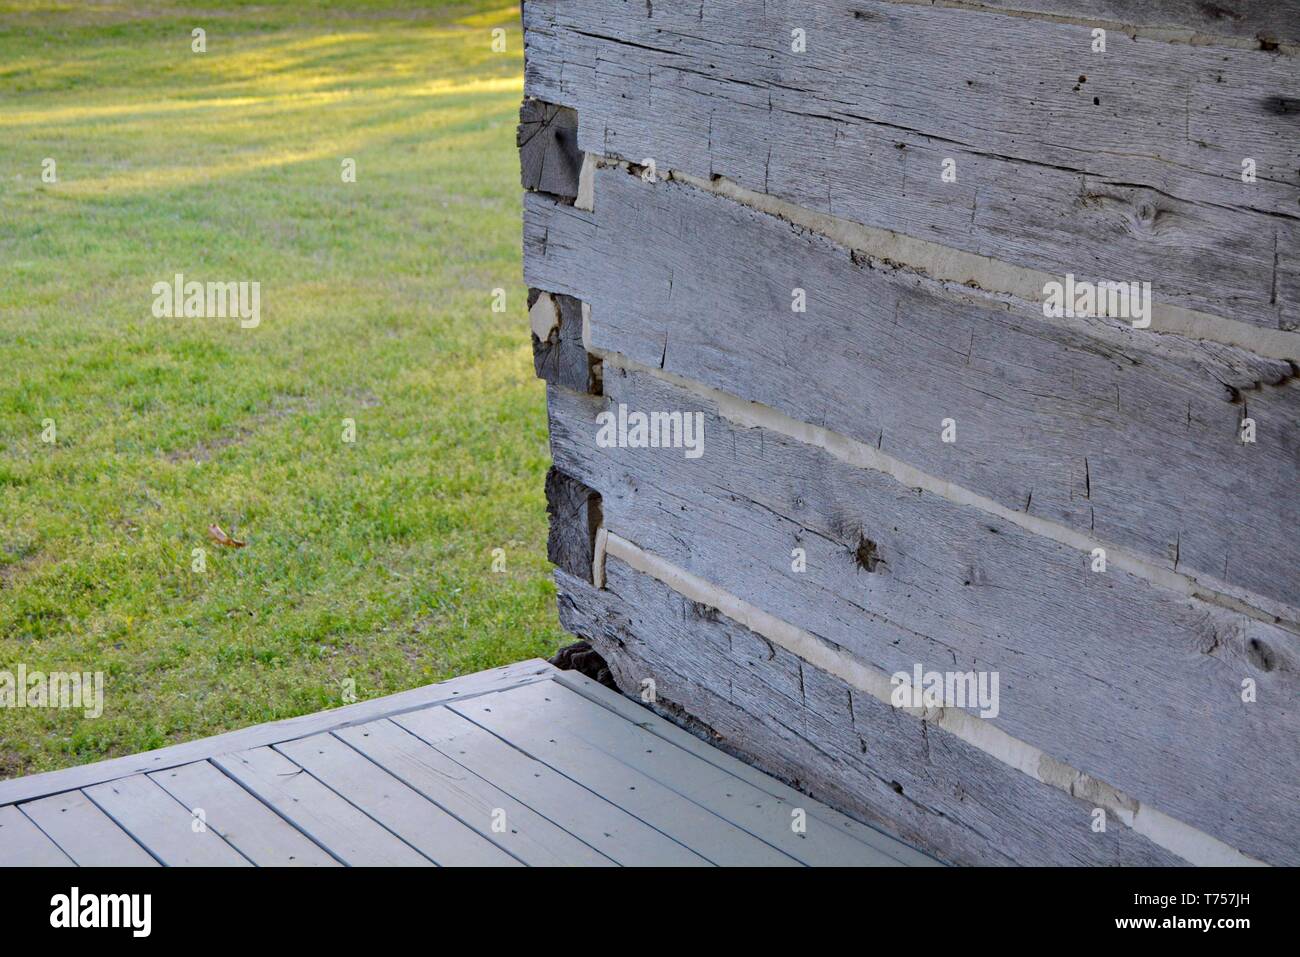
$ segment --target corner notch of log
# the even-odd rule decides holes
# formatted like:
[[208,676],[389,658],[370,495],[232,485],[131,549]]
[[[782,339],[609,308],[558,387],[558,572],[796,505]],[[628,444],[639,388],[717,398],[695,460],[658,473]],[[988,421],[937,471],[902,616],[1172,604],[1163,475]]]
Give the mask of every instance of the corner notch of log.
[[528,301],[535,371],[539,378],[579,393],[602,395],[602,367],[600,361],[586,350],[583,340],[582,301],[570,296],[529,289]]
[[545,485],[549,520],[548,557],[551,562],[567,573],[589,584],[593,583],[598,533],[603,521],[601,495],[576,479],[552,466],[548,471]]
[[522,186],[526,189],[550,195],[571,206],[578,196],[583,155],[578,146],[578,119],[575,110],[528,97],[521,105],[517,139],[520,156]]

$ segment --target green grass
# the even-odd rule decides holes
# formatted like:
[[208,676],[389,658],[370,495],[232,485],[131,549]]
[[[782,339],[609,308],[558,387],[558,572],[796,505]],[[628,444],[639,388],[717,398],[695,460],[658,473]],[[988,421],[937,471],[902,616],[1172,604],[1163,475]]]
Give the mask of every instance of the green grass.
[[[221,4],[190,9],[170,2],[0,2],[0,650],[0,668],[105,672],[105,715],[54,709],[0,710],[0,776],[33,773],[340,705],[349,679],[362,699],[552,651],[561,643],[545,556],[544,471],[548,463],[543,390],[532,374],[520,263],[520,194],[513,137],[523,74],[517,8],[496,3],[378,2]],[[235,319],[155,319],[151,286],[179,272],[189,279],[261,282],[261,326],[243,330]],[[226,550],[206,537],[213,522],[248,545]],[[191,53],[191,28],[207,30],[207,53]],[[491,51],[494,26],[507,28],[507,52]],[[343,158],[356,158],[357,183],[341,182]],[[56,160],[57,183],[41,181],[44,158]],[[492,289],[505,288],[507,310],[492,312]],[[356,420],[356,443],[342,442],[343,419]],[[191,570],[193,549],[206,549],[206,572]],[[42,442],[43,421],[54,420],[58,442]],[[505,572],[491,570],[495,548],[505,549]]]

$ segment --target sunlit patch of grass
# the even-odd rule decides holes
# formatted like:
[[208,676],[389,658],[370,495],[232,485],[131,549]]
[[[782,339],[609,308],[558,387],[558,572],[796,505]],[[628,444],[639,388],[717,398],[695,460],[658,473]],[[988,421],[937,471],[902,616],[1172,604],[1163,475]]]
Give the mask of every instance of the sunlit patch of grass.
[[[0,710],[0,775],[28,773],[146,748],[341,704],[347,679],[364,698],[552,651],[561,640],[545,556],[542,477],[549,459],[542,388],[532,377],[519,257],[520,201],[513,135],[522,83],[517,10],[492,3],[367,2],[198,5],[0,1],[0,361],[0,669],[104,671],[107,683],[104,717],[47,709]],[[179,272],[196,279],[260,281],[263,321],[251,331],[228,319],[155,319],[151,286]],[[214,521],[248,546],[224,550],[206,537]],[[190,53],[190,29],[208,30],[208,54]],[[508,53],[491,53],[491,28],[508,29]],[[491,291],[506,288],[508,312],[490,312]],[[356,159],[357,183],[342,183],[340,162]],[[58,182],[41,180],[44,158],[56,160]],[[506,571],[490,571],[496,547],[506,549]],[[356,421],[356,443],[342,442],[343,420]],[[56,423],[57,442],[41,441],[45,420]],[[193,572],[194,548],[205,548],[205,571]]]

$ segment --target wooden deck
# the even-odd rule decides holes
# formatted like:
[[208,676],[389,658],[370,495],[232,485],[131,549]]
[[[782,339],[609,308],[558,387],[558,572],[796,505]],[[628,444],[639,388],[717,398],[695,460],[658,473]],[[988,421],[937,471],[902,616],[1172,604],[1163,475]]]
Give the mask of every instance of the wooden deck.
[[[0,865],[276,866],[633,865],[929,865],[929,857],[807,798],[581,675],[534,660],[359,704],[105,762],[0,782]],[[802,810],[807,824],[801,833],[792,825]]]

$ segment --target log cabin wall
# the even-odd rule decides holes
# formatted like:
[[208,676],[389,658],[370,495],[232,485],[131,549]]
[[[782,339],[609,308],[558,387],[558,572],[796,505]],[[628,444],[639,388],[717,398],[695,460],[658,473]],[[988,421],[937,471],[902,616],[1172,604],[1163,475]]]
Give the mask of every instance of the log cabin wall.
[[[521,114],[525,268],[537,371],[547,382],[553,469],[547,484],[561,621],[600,650],[623,690],[799,788],[948,862],[966,864],[1300,864],[1300,243],[1300,3],[1173,0],[803,0],[525,0],[526,98]],[[952,698],[963,680],[986,682],[996,701]],[[925,697],[929,672],[949,679],[948,696]]]

